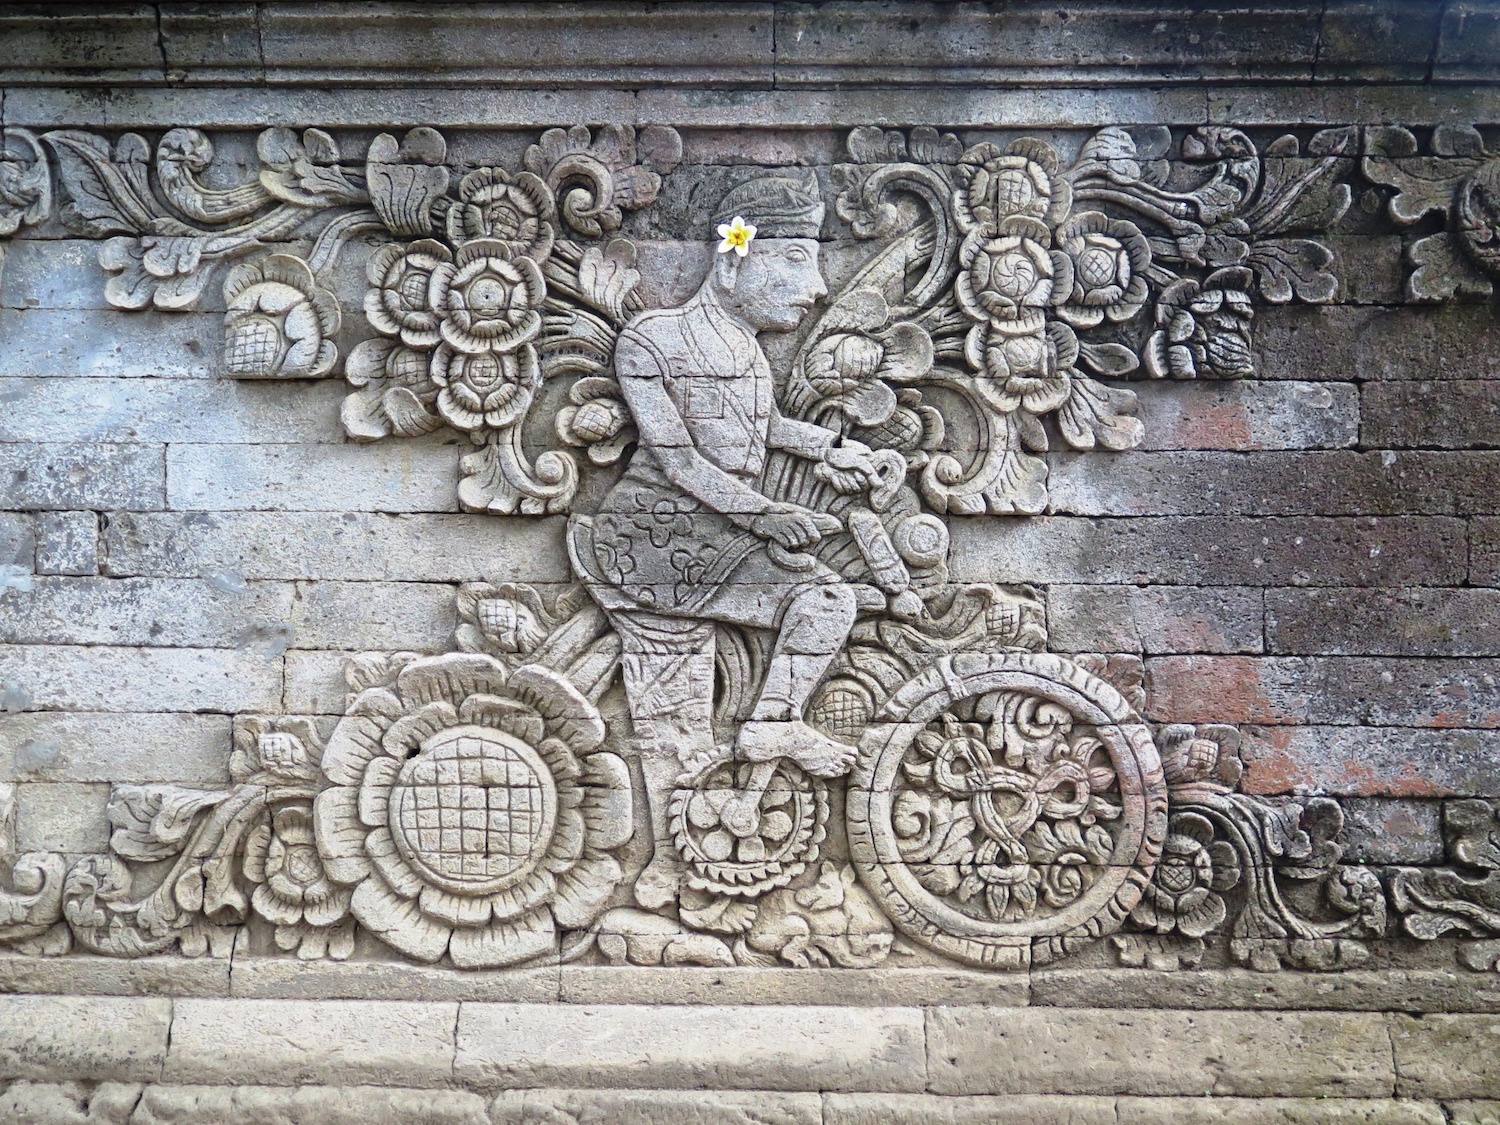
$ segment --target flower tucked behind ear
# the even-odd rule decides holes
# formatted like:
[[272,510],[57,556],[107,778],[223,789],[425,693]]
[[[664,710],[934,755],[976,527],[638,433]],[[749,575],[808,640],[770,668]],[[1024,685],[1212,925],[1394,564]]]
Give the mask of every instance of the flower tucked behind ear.
[[719,253],[735,252],[740,257],[746,256],[749,244],[755,238],[757,231],[756,226],[746,223],[743,216],[737,215],[728,223],[717,226],[717,234],[723,238],[717,249]]

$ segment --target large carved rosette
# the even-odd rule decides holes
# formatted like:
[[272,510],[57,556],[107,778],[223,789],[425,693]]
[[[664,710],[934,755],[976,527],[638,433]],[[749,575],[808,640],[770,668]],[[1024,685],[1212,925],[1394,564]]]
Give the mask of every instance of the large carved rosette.
[[430,963],[447,955],[458,968],[509,966],[546,955],[556,948],[558,928],[585,928],[597,917],[622,874],[612,851],[627,841],[632,827],[629,773],[619,756],[600,749],[606,731],[597,710],[569,681],[545,666],[527,665],[509,673],[499,661],[481,654],[450,654],[410,661],[388,686],[372,686],[360,693],[331,737],[322,765],[329,786],[315,802],[316,839],[331,880],[353,888],[350,910],[361,925],[404,954]]
[[1116,929],[1139,901],[1161,854],[1167,826],[1167,788],[1150,732],[1117,690],[1069,660],[1048,654],[1008,653],[946,656],[898,690],[875,717],[863,740],[848,794],[848,826],[852,856],[861,877],[899,929],[918,942],[958,960],[989,968],[1018,968],[1049,961]]

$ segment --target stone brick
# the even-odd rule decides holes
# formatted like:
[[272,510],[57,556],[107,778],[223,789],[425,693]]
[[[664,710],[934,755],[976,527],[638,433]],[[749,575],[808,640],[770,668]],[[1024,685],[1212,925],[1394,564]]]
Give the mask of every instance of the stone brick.
[[290,1085],[395,1085],[440,1088],[452,1079],[457,1005],[449,1003],[412,1003],[368,1000],[307,1003],[297,1001],[185,999],[175,1002],[171,1045],[162,1074],[165,1081],[185,1083]]
[[219,647],[254,646],[266,631],[284,627],[293,610],[293,586],[289,583],[235,583],[219,580],[60,577],[37,579],[30,591],[9,591],[0,601],[10,612],[0,619],[0,644],[88,644],[172,647]]
[[221,649],[181,649],[0,645],[0,680],[14,681],[31,697],[36,710],[169,712],[178,710],[234,712],[275,709],[281,692],[281,663],[258,652]]
[[1361,440],[1365,446],[1400,448],[1494,448],[1500,444],[1500,381],[1437,380],[1369,383],[1360,387]]
[[344,662],[355,653],[347,651],[305,650],[291,649],[285,655],[285,681],[283,708],[287,713],[341,715],[347,703],[349,690],[343,676]]
[[83,576],[98,574],[99,522],[95,513],[86,511],[41,512],[36,519],[37,543],[36,564],[37,574]]
[[1471,544],[1470,581],[1477,586],[1500,586],[1500,519],[1477,519],[1472,521]]
[[1126,1097],[1118,1099],[1116,1125],[1445,1125],[1446,1119],[1440,1104],[1395,1099],[1298,1098],[1256,1098],[1252,1099],[1202,1098],[1183,1099]]
[[1500,653],[1500,591],[1477,589],[1400,588],[1392,589],[1327,589],[1267,590],[1265,624],[1268,647],[1272,653],[1341,655],[1490,656]]
[[1500,40],[1500,15],[1487,0],[1467,0],[1446,6],[1433,59],[1433,76],[1439,80],[1453,82],[1494,81],[1496,53]]
[[228,996],[231,963],[228,957],[191,958],[171,956],[130,959],[101,956],[76,949],[65,957],[28,956],[9,951],[0,956],[0,992],[67,995],[172,996]]
[[166,1053],[174,1002],[167,999],[76,997],[12,995],[0,997],[0,1078],[107,1081],[150,1081],[160,1076]]
[[226,715],[52,712],[27,711],[0,714],[0,776],[54,781],[111,782],[171,782],[192,786],[227,785],[231,722]]
[[1389,1018],[1399,1094],[1409,1097],[1456,1098],[1500,1098],[1500,1054],[1495,1048],[1500,1035],[1500,1016],[1457,1014],[1431,1014],[1417,1017],[1392,1013]]
[[1258,653],[1263,649],[1261,591],[1253,588],[1176,586],[1102,586],[1056,585],[1047,588],[1047,618],[1050,650],[1065,652],[1206,653]]
[[931,1091],[947,1094],[1105,1094],[1377,1097],[1391,1094],[1393,1082],[1389,1039],[1380,1015],[1360,1013],[1183,1012],[1140,1010],[941,1008],[928,1012],[928,1078]]
[[[145,311],[110,317],[107,332],[100,329],[99,313],[88,309],[0,309],[0,339],[7,341],[0,353],[0,378],[154,377],[212,379],[222,388],[222,365],[218,342],[222,340],[222,314]],[[4,393],[46,394],[45,390],[10,387]],[[94,282],[102,291],[103,278]]]
[[1135,453],[1108,463],[1092,453],[1054,453],[1049,456],[1050,509],[1056,513],[1086,515],[1301,515],[1420,515],[1492,512],[1500,502],[1500,455],[1427,452],[1181,452]]
[[1264,726],[1249,729],[1240,753],[1247,766],[1243,786],[1247,792],[1264,794],[1323,793],[1332,795],[1401,797],[1500,796],[1500,731],[1463,729],[1433,730],[1347,726]]
[[111,828],[105,812],[110,793],[108,785],[65,783],[43,783],[29,782],[16,785],[16,840],[19,851],[52,851],[76,854],[99,852],[108,850]]
[[55,1083],[19,1081],[6,1088],[0,1083],[0,1121],[7,1125],[124,1125],[141,1097],[141,1085],[110,1082],[98,1083]]
[[130,1125],[262,1125],[269,1122],[306,1123],[320,1125],[490,1125],[483,1097],[460,1091],[396,1089],[371,1086],[307,1086],[296,1088],[261,1086],[216,1087],[155,1085],[145,1088]]
[[922,1012],[918,1009],[787,1006],[686,1006],[682,1007],[464,1004],[460,1013],[455,1077],[469,1086],[599,1086],[791,1090],[921,1090],[924,1081]]
[[1361,798],[1344,798],[1339,802],[1346,820],[1338,841],[1343,844],[1345,860],[1356,863],[1418,865],[1440,864],[1444,854],[1441,824],[1441,802],[1432,800]]
[[1340,448],[1354,445],[1359,438],[1360,408],[1359,392],[1354,385],[1325,382],[1266,382],[1247,380],[1212,383],[1151,381],[1131,385],[1139,400],[1138,415],[1146,427],[1142,450],[1250,450]]
[[338,416],[339,404],[350,388],[332,380],[298,382],[77,377],[0,379],[0,395],[11,395],[17,409],[0,416],[0,441],[80,443],[101,441],[163,443],[174,442],[343,444],[344,438]]
[[1485,307],[1452,303],[1433,307],[1397,305],[1389,306],[1287,306],[1258,310],[1254,340],[1258,376],[1271,379],[1401,380],[1482,379],[1500,377],[1500,325]]
[[824,1094],[822,1125],[1043,1125],[1117,1125],[1115,1104],[1112,1098],[1051,1096],[961,1097],[921,1094]]
[[1405,298],[1406,269],[1403,256],[1403,244],[1400,235],[1364,235],[1331,233],[1318,239],[1335,253],[1334,271],[1339,280],[1338,300],[1342,303],[1387,305],[1401,303]]
[[456,494],[458,446],[409,442],[380,445],[174,445],[167,448],[167,506],[179,510],[282,510],[338,512],[440,512],[457,510]]
[[[161,446],[126,444],[39,444],[14,436],[0,439],[0,490],[9,506],[33,509],[105,509],[160,510],[165,504],[165,453]],[[10,413],[0,409],[0,419]]]
[[1183,656],[1148,658],[1147,669],[1152,700],[1148,714],[1165,721],[1212,722],[1211,712],[1221,721],[1272,724],[1298,723],[1455,728],[1500,728],[1500,660],[1424,660],[1374,657],[1279,657]]
[[291,613],[292,635],[298,645],[316,648],[377,649],[390,646],[392,638],[401,638],[401,647],[441,647],[450,640],[457,623],[454,586],[422,583],[322,582],[300,585]]
[[1500,1101],[1460,1101],[1446,1103],[1445,1107],[1449,1115],[1449,1125],[1500,1125]]
[[32,574],[35,564],[35,535],[32,517],[25,514],[0,511],[0,567],[8,566],[13,567],[28,576]]
[[489,1108],[492,1125],[533,1125],[554,1121],[619,1125],[741,1125],[825,1125],[820,1095],[813,1093],[744,1092],[697,1090],[514,1090],[500,1093]]
[[989,520],[955,520],[950,527],[954,546],[950,570],[958,580],[1054,583],[1153,583],[1238,585],[1441,585],[1462,583],[1467,570],[1466,528],[1462,520],[1438,517],[1278,518],[1205,517],[1106,519],[1043,517],[997,523]]
[[211,511],[152,515],[112,514],[104,527],[105,573],[116,575],[158,575],[197,577],[212,573],[245,579],[325,579],[433,582],[476,580],[554,582],[569,580],[561,519],[507,518],[474,514],[423,514],[236,512]]

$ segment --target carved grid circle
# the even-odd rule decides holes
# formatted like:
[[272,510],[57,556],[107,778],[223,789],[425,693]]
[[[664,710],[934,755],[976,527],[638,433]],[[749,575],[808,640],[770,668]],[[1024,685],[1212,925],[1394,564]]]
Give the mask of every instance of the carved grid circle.
[[436,884],[461,895],[490,894],[522,880],[545,854],[555,824],[557,797],[550,771],[530,747],[502,731],[469,725],[440,733],[428,741],[421,754],[406,763],[390,792],[391,832],[403,856]]

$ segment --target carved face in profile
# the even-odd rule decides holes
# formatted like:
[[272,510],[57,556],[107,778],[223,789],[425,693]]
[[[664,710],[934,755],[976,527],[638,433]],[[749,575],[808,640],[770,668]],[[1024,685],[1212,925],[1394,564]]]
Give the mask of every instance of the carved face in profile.
[[828,294],[819,266],[819,244],[815,238],[755,239],[744,259],[729,262],[730,255],[720,255],[715,268],[732,273],[727,280],[721,272],[727,290],[726,303],[756,331],[790,331],[798,326],[812,306]]

